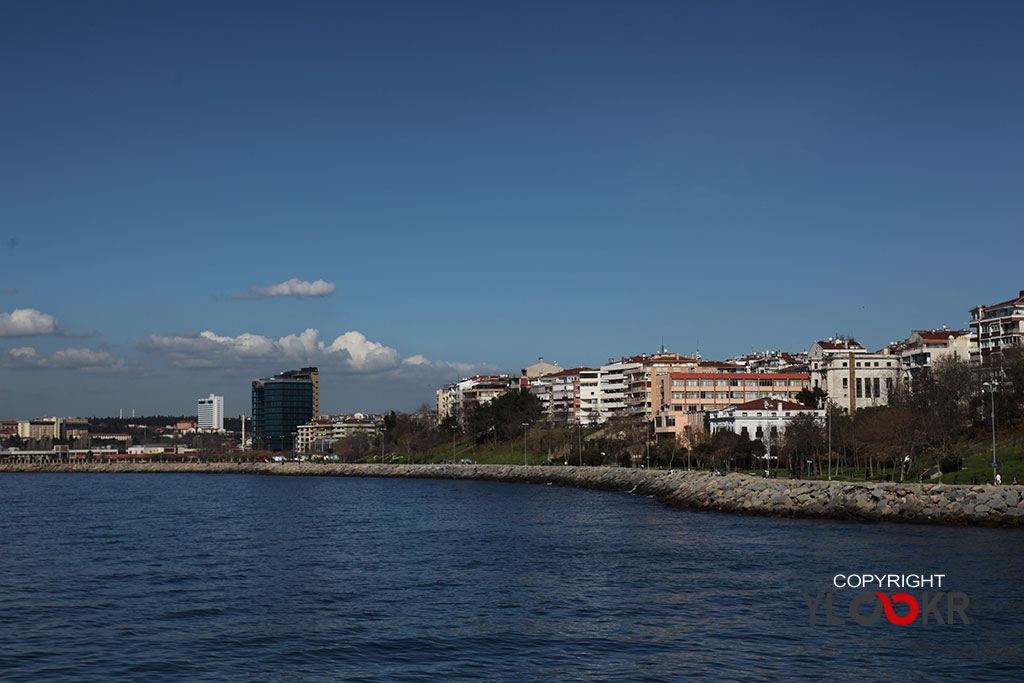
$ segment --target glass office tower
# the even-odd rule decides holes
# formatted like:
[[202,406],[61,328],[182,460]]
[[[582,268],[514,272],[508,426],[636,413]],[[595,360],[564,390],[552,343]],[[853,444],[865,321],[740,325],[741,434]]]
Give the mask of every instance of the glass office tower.
[[319,391],[319,376],[316,368],[304,368],[299,371],[287,371],[271,377],[254,380],[252,384],[252,410],[253,448],[277,451],[293,451],[298,426],[308,422],[315,417],[314,407]]

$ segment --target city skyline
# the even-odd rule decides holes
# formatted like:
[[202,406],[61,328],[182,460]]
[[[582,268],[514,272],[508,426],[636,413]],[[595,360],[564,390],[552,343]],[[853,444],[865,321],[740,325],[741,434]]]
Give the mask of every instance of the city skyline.
[[224,396],[226,417],[246,412],[251,380],[307,364],[321,367],[324,412],[414,410],[442,384],[474,373],[515,372],[541,356],[566,368],[666,348],[719,360],[759,349],[807,350],[815,340],[847,333],[873,351],[918,329],[967,327],[971,307],[1008,299],[1024,286],[1019,278],[1024,95],[1011,85],[1024,53],[1016,34],[1024,9],[1015,3],[863,3],[853,6],[669,3],[518,4],[505,7],[450,3],[383,8],[312,2],[287,8],[268,3],[138,5],[109,3],[47,5],[5,5],[0,11],[0,79],[10,105],[0,110],[0,193],[0,417],[14,419],[44,415],[188,414],[202,395]]

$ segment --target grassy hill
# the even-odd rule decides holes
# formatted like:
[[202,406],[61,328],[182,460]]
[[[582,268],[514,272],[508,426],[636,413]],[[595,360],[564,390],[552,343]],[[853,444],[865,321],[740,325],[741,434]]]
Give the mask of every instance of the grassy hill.
[[[991,431],[978,431],[970,438],[957,444],[954,450],[963,460],[963,468],[960,472],[942,474],[942,483],[952,483],[955,477],[960,483],[971,483],[972,477],[976,475],[980,483],[992,483],[992,446]],[[1024,480],[1024,424],[996,434],[996,461],[999,465],[998,470],[1002,477],[1004,484],[1011,483],[1015,476]]]

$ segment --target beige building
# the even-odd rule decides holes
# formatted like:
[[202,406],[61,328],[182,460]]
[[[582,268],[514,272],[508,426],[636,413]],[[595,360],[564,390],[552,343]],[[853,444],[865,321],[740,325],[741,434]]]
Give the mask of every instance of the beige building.
[[47,417],[30,420],[20,420],[17,424],[17,433],[20,438],[33,440],[44,439],[63,440],[88,435],[89,431],[88,421],[82,418],[72,417]]
[[560,367],[557,361],[553,363],[546,363],[542,357],[539,357],[538,362],[522,369],[522,375],[530,379],[532,379],[551,374],[563,371],[565,369]]
[[851,414],[864,408],[887,405],[891,393],[900,374],[899,356],[889,353],[889,348],[877,353],[869,353],[864,346],[852,339],[838,338],[815,342],[808,352],[811,386],[821,388],[833,404]]
[[930,368],[942,358],[954,358],[965,362],[969,362],[972,349],[978,348],[970,330],[953,330],[943,328],[928,330],[914,330],[906,340],[890,346],[888,350],[891,355],[895,355],[899,358],[901,371],[906,379],[911,380],[923,371]]

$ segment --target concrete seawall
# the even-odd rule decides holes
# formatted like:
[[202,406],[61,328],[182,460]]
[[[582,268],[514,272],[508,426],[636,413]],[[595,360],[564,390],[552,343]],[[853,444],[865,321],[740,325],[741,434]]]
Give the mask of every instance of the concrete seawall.
[[288,463],[129,463],[32,464],[0,463],[0,472],[178,473],[205,473],[313,476],[378,477],[460,479],[559,485],[651,495],[670,506],[687,509],[785,517],[800,517],[943,524],[963,524],[1024,527],[1024,487],[1004,486],[924,485],[829,482],[798,480],[768,479],[736,474],[720,476],[704,472],[696,472],[587,467],[552,467],[501,465],[394,465]]

